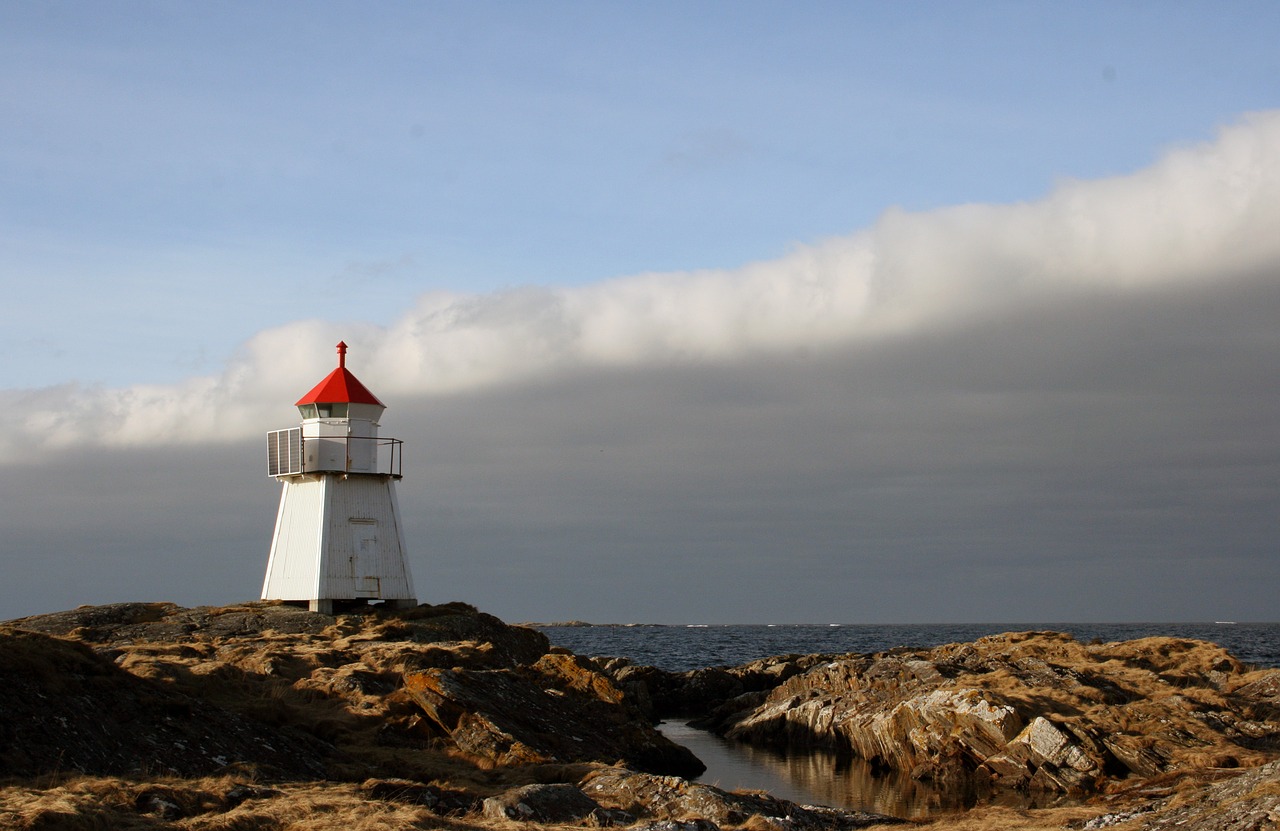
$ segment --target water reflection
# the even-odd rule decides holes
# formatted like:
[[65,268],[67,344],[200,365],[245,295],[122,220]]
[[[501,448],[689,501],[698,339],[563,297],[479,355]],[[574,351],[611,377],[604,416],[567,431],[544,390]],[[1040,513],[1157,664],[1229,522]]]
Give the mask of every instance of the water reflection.
[[1026,808],[1054,807],[1075,802],[1064,797],[1016,793],[982,794],[976,789],[937,788],[900,773],[875,773],[866,762],[819,750],[789,755],[728,741],[678,722],[664,722],[659,726],[665,735],[693,751],[708,766],[700,781],[728,790],[739,789],[764,790],[780,798],[803,804],[820,804],[914,819],[967,810],[978,805],[997,804]]

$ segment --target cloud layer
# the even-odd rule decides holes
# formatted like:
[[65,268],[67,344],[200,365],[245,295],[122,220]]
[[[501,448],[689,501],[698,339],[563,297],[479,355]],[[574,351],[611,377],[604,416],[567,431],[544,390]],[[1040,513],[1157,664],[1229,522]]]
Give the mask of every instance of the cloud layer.
[[[889,209],[873,227],[734,270],[638,275],[575,288],[524,287],[490,295],[425,295],[390,327],[294,321],[253,337],[222,374],[169,387],[21,390],[3,416],[5,545],[43,568],[9,575],[0,591],[0,617],[82,602],[170,598],[183,602],[229,602],[257,593],[277,490],[257,457],[263,432],[295,422],[291,402],[330,368],[337,339],[353,344],[348,364],[387,404],[383,431],[407,440],[400,497],[422,598],[467,600],[508,618],[676,621],[975,621],[1259,619],[1273,616],[1280,533],[1280,389],[1274,382],[1280,338],[1280,112],[1250,115],[1206,144],[1172,149],[1145,171],[1098,182],[1063,182],[1041,201],[1015,205],[965,205],[920,214]],[[74,575],[56,586],[45,575]]]
[[1280,212],[1280,113],[1260,113],[1222,130],[1214,142],[1172,150],[1149,168],[1127,176],[1095,182],[1064,182],[1043,200],[1019,205],[965,205],[918,214],[889,209],[874,226],[846,237],[800,246],[778,259],[729,270],[637,275],[574,288],[527,287],[486,295],[428,294],[386,330],[352,322],[293,321],[252,338],[220,376],[194,378],[180,385],[98,389],[70,386],[17,393],[19,406],[5,409],[4,458],[22,458],[71,445],[126,446],[240,440],[255,434],[280,410],[280,400],[329,365],[335,333],[353,344],[353,364],[373,387],[400,396],[453,394],[588,367],[634,368],[719,362],[915,337],[940,329],[1014,315],[1065,299],[1163,291],[1227,282],[1280,262],[1280,236],[1273,231]]

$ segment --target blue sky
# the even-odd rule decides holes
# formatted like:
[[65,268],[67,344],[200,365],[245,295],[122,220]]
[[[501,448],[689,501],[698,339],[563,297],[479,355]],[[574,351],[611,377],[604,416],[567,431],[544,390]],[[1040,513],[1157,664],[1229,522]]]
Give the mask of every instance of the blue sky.
[[0,426],[1,618],[123,598],[217,604],[255,596],[279,489],[261,467],[261,435],[297,420],[290,404],[333,366],[333,343],[350,342],[349,367],[389,405],[383,431],[407,440],[401,499],[423,600],[465,600],[509,619],[915,622],[945,621],[1266,619],[1280,567],[1279,395],[1268,382],[1280,353],[1273,323],[1280,311],[1280,6],[1270,3],[273,3],[9,3],[0,5],[0,263],[6,407]]
[[9,3],[0,12],[0,178],[0,234],[5,250],[7,387],[29,388],[74,381],[115,386],[214,372],[256,331],[295,319],[365,320],[387,325],[421,292],[438,288],[478,292],[519,285],[576,285],[634,273],[732,267],[782,255],[794,245],[855,232],[892,206],[920,210],[969,202],[1011,202],[1039,198],[1063,178],[1094,178],[1135,171],[1170,146],[1203,139],[1244,112],[1276,105],[1280,61],[1273,47],[1280,16],[1275,4],[1115,3],[1046,4],[706,3],[248,3]]

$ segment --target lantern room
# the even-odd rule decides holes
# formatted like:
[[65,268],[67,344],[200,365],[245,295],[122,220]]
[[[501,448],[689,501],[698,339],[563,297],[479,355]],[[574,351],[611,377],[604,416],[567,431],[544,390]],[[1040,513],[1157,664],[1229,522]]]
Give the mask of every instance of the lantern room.
[[347,344],[338,342],[338,366],[295,403],[302,417],[301,427],[269,432],[269,475],[276,476],[318,472],[367,473],[387,473],[399,478],[401,442],[395,439],[380,439],[378,433],[378,421],[386,406],[346,368]]
[[345,359],[348,346],[343,341],[337,345],[339,365],[296,403],[303,418],[301,435],[305,449],[303,464],[306,471],[335,471],[369,473],[377,471],[378,421],[386,406],[346,368]]

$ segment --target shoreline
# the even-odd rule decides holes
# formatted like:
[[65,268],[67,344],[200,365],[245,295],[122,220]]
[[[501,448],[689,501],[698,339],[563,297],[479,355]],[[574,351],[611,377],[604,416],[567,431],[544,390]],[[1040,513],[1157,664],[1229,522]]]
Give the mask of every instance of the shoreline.
[[[394,817],[398,827],[436,827],[439,817],[498,831],[514,817],[533,826],[602,824],[644,827],[701,817],[704,831],[831,831],[889,823],[912,806],[807,808],[746,789],[736,793],[697,782],[702,763],[651,725],[680,711],[703,716],[698,726],[758,748],[792,747],[785,764],[807,764],[829,783],[834,769],[818,763],[828,751],[844,750],[871,765],[872,779],[896,769],[906,782],[929,780],[944,793],[978,773],[996,789],[1048,794],[1034,806],[985,804],[959,816],[1016,817],[1019,828],[1051,827],[1139,809],[1149,813],[1178,808],[1160,799],[1232,782],[1264,796],[1280,784],[1280,671],[1251,669],[1214,643],[1166,637],[1093,643],[1055,632],[1008,632],[935,646],[856,652],[811,651],[719,666],[710,663],[735,649],[758,653],[776,642],[740,638],[745,627],[563,627],[551,633],[633,638],[651,650],[690,644],[700,668],[682,672],[555,646],[541,629],[510,625],[462,603],[331,616],[258,600],[232,606],[189,609],[162,603],[117,604],[20,619],[0,626],[0,665],[10,680],[0,699],[11,732],[0,756],[0,816],[51,817],[68,805],[99,827],[129,827],[127,819],[144,813],[153,828],[181,828],[181,818],[226,814],[245,829],[310,821],[314,800],[343,804],[348,826],[356,815]],[[751,633],[819,633],[822,640],[888,632],[892,644],[903,627],[754,626]],[[939,636],[958,634],[957,627],[907,627]],[[547,813],[518,807],[547,798]],[[770,825],[784,815],[800,825]]]

